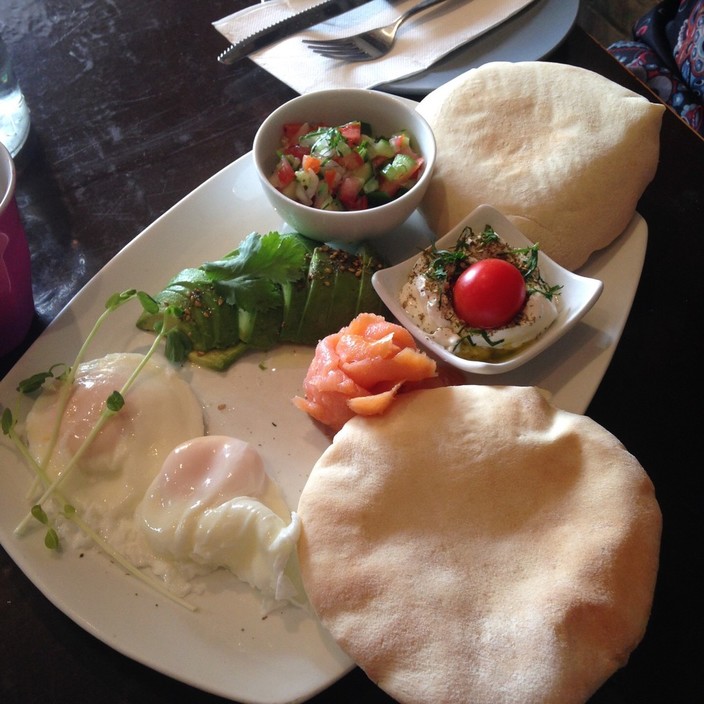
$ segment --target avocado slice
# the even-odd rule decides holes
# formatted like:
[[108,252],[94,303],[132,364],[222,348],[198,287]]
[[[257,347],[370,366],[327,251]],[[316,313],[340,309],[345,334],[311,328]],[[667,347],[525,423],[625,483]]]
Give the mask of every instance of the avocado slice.
[[188,360],[194,364],[212,369],[216,371],[224,371],[247,352],[252,348],[245,343],[239,343],[229,347],[218,349],[213,349],[206,352],[192,351],[188,354]]
[[316,344],[321,339],[347,325],[359,312],[384,313],[385,307],[371,286],[371,275],[384,264],[366,250],[362,250],[362,254],[354,254],[322,244],[313,251],[308,278],[308,294],[298,327],[297,342],[304,344]]
[[314,345],[327,333],[327,322],[332,301],[332,289],[335,278],[333,264],[325,246],[315,248],[311,258],[307,280],[307,295],[300,316],[294,341],[298,343]]
[[308,297],[308,283],[306,278],[283,287],[283,293],[284,308],[280,332],[280,342],[299,343],[299,327],[302,316]]
[[[218,370],[226,369],[249,349],[267,350],[282,342],[315,345],[322,338],[347,325],[360,312],[385,314],[386,309],[371,285],[371,275],[383,265],[370,249],[364,247],[356,254],[311,240],[297,233],[288,233],[279,237],[297,237],[304,246],[299,279],[295,275],[274,286],[279,292],[279,299],[268,294],[264,304],[269,307],[258,310],[247,310],[227,302],[227,275],[238,276],[242,266],[248,265],[246,257],[229,268],[226,259],[241,255],[237,249],[218,262],[185,269],[178,273],[155,298],[159,304],[159,313],[153,314],[143,312],[136,323],[141,330],[154,331],[163,318],[164,310],[171,305],[183,311],[176,327],[185,337],[185,344],[166,352],[170,359],[181,361],[187,356],[192,363]],[[257,256],[256,242],[249,241],[253,256]],[[291,256],[292,249],[286,247],[283,256]],[[263,271],[258,276],[268,278]]]
[[[232,346],[239,341],[237,312],[232,306],[227,306],[207,274],[200,269],[186,269],[178,273],[155,298],[162,310],[169,306],[176,306],[183,311],[178,327],[190,340],[194,350],[201,351]],[[139,328],[145,330],[153,330],[156,324],[161,321],[162,313],[150,314],[143,312],[136,323]]]
[[373,313],[384,316],[388,316],[389,312],[385,305],[376,292],[372,283],[372,277],[375,272],[383,268],[384,264],[380,261],[372,250],[367,247],[363,247],[358,254],[361,261],[361,274],[359,277],[359,288],[355,314],[354,315],[364,312]]

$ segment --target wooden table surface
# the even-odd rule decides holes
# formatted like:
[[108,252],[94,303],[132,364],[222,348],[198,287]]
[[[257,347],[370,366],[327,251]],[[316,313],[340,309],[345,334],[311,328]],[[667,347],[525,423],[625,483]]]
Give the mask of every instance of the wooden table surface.
[[[226,44],[210,23],[247,4],[241,0],[184,3],[180,0],[125,0],[115,3],[80,0],[0,0],[0,31],[9,47],[33,116],[30,142],[19,158],[18,202],[30,241],[37,319],[22,349],[0,361],[0,377],[6,373],[29,344],[95,273],[150,223],[206,179],[249,150],[261,119],[296,93],[248,60],[227,68],[214,59]],[[704,257],[704,142],[668,111],[663,122],[660,166],[637,208],[650,226],[646,261],[633,308],[612,363],[587,413],[625,442],[653,478],[664,516],[661,566],[652,617],[645,638],[628,663],[590,701],[629,704],[704,701],[701,575],[704,540],[703,462],[699,442],[702,390],[701,343],[696,339],[701,309],[701,268]],[[7,703],[59,702],[119,704],[183,701],[208,704],[225,701],[161,675],[108,648],[54,607],[0,550],[0,701]],[[577,27],[547,59],[586,67],[647,95],[640,85]],[[313,703],[391,702],[357,669],[314,699]]]

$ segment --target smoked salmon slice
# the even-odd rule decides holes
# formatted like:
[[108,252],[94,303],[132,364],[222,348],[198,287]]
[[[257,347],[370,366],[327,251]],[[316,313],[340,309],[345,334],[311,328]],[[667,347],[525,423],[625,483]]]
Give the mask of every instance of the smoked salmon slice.
[[361,313],[338,332],[324,338],[319,342],[303,383],[305,397],[294,397],[293,403],[316,420],[337,431],[355,414],[373,415],[385,412],[405,383],[422,382],[437,376],[437,366],[435,361],[418,348],[410,332],[400,325],[388,321],[382,316],[370,313]]

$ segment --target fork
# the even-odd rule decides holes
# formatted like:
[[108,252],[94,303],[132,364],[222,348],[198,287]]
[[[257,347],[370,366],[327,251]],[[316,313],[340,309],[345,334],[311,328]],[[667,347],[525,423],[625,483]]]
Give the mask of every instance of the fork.
[[400,26],[410,17],[446,0],[423,0],[403,13],[388,25],[346,37],[329,40],[302,40],[308,47],[317,54],[330,58],[355,62],[373,60],[385,55],[392,49]]

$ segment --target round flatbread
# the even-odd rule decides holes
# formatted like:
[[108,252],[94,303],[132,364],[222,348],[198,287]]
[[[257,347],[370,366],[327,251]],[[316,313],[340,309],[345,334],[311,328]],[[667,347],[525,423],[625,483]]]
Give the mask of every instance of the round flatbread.
[[643,636],[650,611],[658,563],[661,517],[650,480],[640,465],[615,437],[587,417],[558,410],[536,388],[465,386],[408,392],[384,416],[351,419],[343,428],[315,466],[301,496],[298,511],[303,523],[299,551],[303,579],[311,604],[336,641],[378,685],[401,703],[568,704],[583,702],[622,664]]
[[422,204],[423,213],[436,234],[441,237],[480,204],[490,204],[505,214],[527,237],[561,265],[573,271],[583,265],[591,253],[606,246],[622,232],[633,217],[639,197],[655,175],[659,153],[659,133],[664,108],[595,73],[582,68],[547,62],[494,62],[466,72],[433,91],[420,102],[418,109],[434,130],[438,149],[435,172]]

